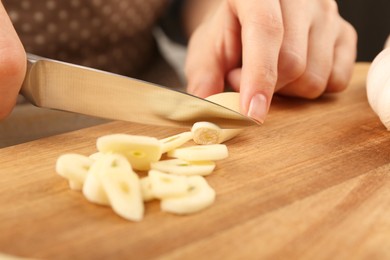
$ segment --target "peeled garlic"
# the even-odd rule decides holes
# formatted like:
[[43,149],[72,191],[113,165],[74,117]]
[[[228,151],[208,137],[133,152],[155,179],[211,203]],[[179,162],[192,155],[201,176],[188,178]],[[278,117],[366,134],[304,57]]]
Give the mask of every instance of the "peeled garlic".
[[132,135],[122,134],[113,134],[109,135],[103,136],[97,139],[97,147],[99,152],[108,153],[118,153],[124,155],[128,160],[133,168],[137,170],[150,170],[150,163],[158,161],[161,157],[162,153],[161,149],[161,144],[159,140],[153,137]]
[[95,162],[89,171],[82,189],[83,194],[86,199],[90,202],[101,205],[109,206],[110,204],[107,196],[104,190],[100,179],[98,175],[98,170],[99,172],[101,167],[100,164]]
[[212,144],[210,145],[198,145],[181,148],[175,149],[169,152],[168,151],[168,156],[184,160],[193,162],[206,161],[213,161],[220,160],[224,159],[228,157],[228,150],[225,144]]
[[104,189],[100,175],[102,171],[104,173],[114,166],[124,168],[128,170],[128,171],[132,171],[131,166],[125,157],[119,154],[115,154],[95,153],[93,157],[93,162],[89,170],[82,190],[83,194],[88,201],[101,205],[109,206],[110,204],[106,191]]
[[369,103],[374,112],[378,115],[381,121],[386,127],[390,131],[390,48],[386,48],[379,54],[376,57],[370,66],[370,68],[367,77],[367,95]]
[[88,171],[92,164],[93,160],[85,156],[79,154],[75,154],[64,154],[59,157],[56,162],[56,172],[60,175],[68,180],[70,188],[74,190],[82,190]]
[[102,186],[107,196],[111,206],[115,213],[124,218],[129,220],[136,221],[142,220],[144,213],[144,207],[140,184],[138,175],[132,171],[131,167],[121,162],[122,159],[116,155],[108,157],[106,160],[108,164],[100,171],[98,173]]
[[239,134],[242,130],[240,129],[223,129],[221,128],[217,125],[213,123],[209,122],[196,122],[192,127],[191,131],[193,134],[193,139],[195,143],[203,145],[212,144],[219,144],[231,139],[232,138]]
[[193,139],[195,143],[203,145],[208,144],[215,144],[219,143],[220,138],[222,130],[220,127],[212,123],[208,122],[197,122],[192,126],[191,131],[193,134]]
[[210,187],[205,179],[201,176],[192,176],[187,178],[190,187],[185,195],[162,199],[161,204],[161,209],[164,211],[173,213],[178,214],[187,214],[194,213],[203,209],[211,205],[215,200],[216,195],[214,190]]
[[142,197],[144,202],[150,201],[156,198],[154,194],[153,193],[151,185],[150,178],[147,176],[140,179],[141,191]]
[[186,194],[189,187],[186,176],[173,175],[162,172],[155,170],[150,170],[148,177],[151,185],[151,189],[152,193],[155,197],[160,199],[172,197],[181,195]]
[[161,144],[162,151],[160,152],[165,153],[178,147],[179,147],[193,138],[193,133],[189,131],[187,132],[185,132],[159,140]]
[[207,161],[191,162],[179,159],[170,159],[168,160],[164,160],[150,164],[152,169],[161,171],[167,173],[179,175],[183,175],[187,176],[198,175],[205,176],[211,174],[214,169],[216,165],[214,161]]
[[240,112],[240,104],[239,100],[240,98],[240,94],[236,92],[224,92],[216,94],[206,97],[206,100],[213,102],[226,107],[237,112]]

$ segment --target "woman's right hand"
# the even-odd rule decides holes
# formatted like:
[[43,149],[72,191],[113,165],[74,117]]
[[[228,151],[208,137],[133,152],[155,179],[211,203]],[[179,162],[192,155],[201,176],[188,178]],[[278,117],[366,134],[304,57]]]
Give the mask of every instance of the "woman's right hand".
[[0,121],[9,115],[16,103],[17,97],[25,76],[26,70],[26,54],[22,44],[2,3],[0,2],[0,74]]

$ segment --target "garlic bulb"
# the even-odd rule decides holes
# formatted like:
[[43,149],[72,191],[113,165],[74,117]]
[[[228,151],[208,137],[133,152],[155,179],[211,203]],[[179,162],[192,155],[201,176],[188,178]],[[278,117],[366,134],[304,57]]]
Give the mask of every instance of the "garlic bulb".
[[373,110],[379,117],[381,121],[386,127],[390,132],[390,48],[386,48],[380,53],[376,57],[373,61],[370,67],[367,77],[367,84],[366,88],[368,100],[370,105]]

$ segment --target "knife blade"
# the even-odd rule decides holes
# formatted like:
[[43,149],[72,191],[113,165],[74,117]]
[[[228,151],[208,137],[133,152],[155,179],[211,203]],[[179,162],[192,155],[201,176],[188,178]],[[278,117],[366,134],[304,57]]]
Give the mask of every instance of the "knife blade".
[[154,125],[177,126],[190,126],[199,121],[207,121],[215,123],[224,128],[239,128],[258,124],[255,121],[237,112],[215,103],[189,94],[140,80],[90,68],[54,60],[45,58],[31,54],[27,54],[28,60],[27,73],[20,93],[35,106],[83,114],[96,117]]

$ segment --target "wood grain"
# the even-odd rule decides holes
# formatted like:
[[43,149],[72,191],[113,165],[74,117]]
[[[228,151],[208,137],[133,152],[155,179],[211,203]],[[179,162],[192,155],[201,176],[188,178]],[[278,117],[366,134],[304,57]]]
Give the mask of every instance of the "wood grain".
[[0,150],[0,251],[8,254],[45,259],[275,259],[390,259],[390,136],[368,105],[365,92],[365,78],[369,64],[356,64],[352,83],[344,93],[327,95],[315,101],[275,97],[269,116],[264,126],[248,128],[239,136],[227,142],[230,154],[229,158],[218,162],[216,172],[207,178],[218,194],[214,205],[206,210],[191,216],[177,216],[160,211],[158,201],[147,203],[145,219],[139,223],[129,222],[117,216],[108,208],[88,203],[80,193],[69,190],[66,181],[54,173],[54,167],[57,156],[66,152],[76,152],[88,155],[95,152],[96,137],[111,133],[125,133],[149,135],[161,138],[188,130],[116,122],[110,123],[6,148]]

